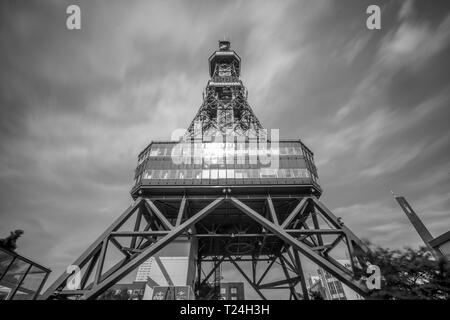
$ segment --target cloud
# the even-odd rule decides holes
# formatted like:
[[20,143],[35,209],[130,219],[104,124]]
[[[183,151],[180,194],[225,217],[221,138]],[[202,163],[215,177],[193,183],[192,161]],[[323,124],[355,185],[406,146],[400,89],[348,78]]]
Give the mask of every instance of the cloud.
[[434,31],[426,21],[421,23],[406,21],[401,23],[397,29],[388,33],[382,42],[379,52],[379,59],[382,64],[389,68],[407,66],[417,70],[434,55],[448,46],[450,37],[450,15],[448,15]]
[[414,0],[407,0],[403,1],[400,9],[398,15],[398,19],[401,20],[402,20],[411,16],[414,12]]

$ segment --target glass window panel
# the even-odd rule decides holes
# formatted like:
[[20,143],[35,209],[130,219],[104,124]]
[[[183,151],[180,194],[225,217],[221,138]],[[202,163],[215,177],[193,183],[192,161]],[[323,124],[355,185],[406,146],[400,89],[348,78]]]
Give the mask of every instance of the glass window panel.
[[297,158],[296,161],[296,167],[301,168],[305,168],[307,167],[306,164],[305,160],[302,158]]
[[259,178],[259,169],[248,169],[249,175],[250,173],[250,178],[255,179]]
[[300,171],[302,170],[298,169],[292,169],[294,178],[301,178],[301,173]]
[[161,155],[162,151],[161,153],[161,148],[159,146],[155,145],[156,146],[152,146],[150,153],[150,156],[157,156]]
[[184,179],[185,177],[185,170],[177,170],[177,179]]
[[235,175],[234,169],[227,169],[227,178],[230,179],[234,179],[234,173]]
[[261,168],[260,174],[261,178],[277,178],[277,169],[265,168]]
[[169,175],[168,179],[176,179],[176,170],[169,170]]
[[204,168],[208,168],[211,164],[211,157],[209,156],[204,156],[203,159],[203,166]]
[[235,178],[238,179],[242,179],[243,177],[243,173],[245,172],[244,170],[236,169],[235,172]]
[[205,169],[203,170],[202,171],[202,179],[209,179],[209,175],[210,171],[211,170]]
[[212,168],[210,174],[211,179],[218,179],[218,169],[216,168]]
[[284,168],[288,168],[290,167],[290,163],[289,159],[285,157],[282,157],[279,159],[280,167]]
[[285,146],[280,146],[280,155],[286,155],[290,154],[288,152],[288,148]]
[[161,155],[161,156],[165,156],[167,152],[167,148],[166,145],[160,145]]
[[195,155],[193,159],[193,163],[196,165],[202,165],[203,160],[201,156]]
[[2,286],[12,289],[13,289],[17,286],[20,281],[22,277],[27,271],[30,265],[30,264],[24,261],[19,258],[16,258],[5,274],[2,279]]
[[308,169],[302,169],[303,173],[302,174],[305,178],[309,178],[310,177],[310,173],[309,173]]
[[161,175],[161,170],[152,170],[152,179],[160,179]]
[[201,179],[202,177],[202,170],[195,170],[194,177],[196,179]]
[[36,293],[45,277],[46,273],[40,269],[34,266],[32,266],[15,294],[12,300],[31,300]]
[[226,170],[224,169],[220,169],[218,170],[219,172],[219,179],[226,179]]
[[14,257],[9,254],[0,250],[0,279],[10,264],[13,259],[13,258]]
[[193,170],[191,169],[187,170],[186,169],[186,174],[185,179],[192,179],[193,177]]
[[292,169],[285,169],[286,178],[292,178],[294,177]]
[[10,294],[12,290],[11,288],[2,286],[0,292],[0,301],[5,300],[9,297],[9,293]]
[[150,170],[145,170],[143,175],[143,179],[151,179],[152,177],[152,171]]
[[161,179],[168,179],[169,173],[169,171],[167,170],[161,170]]
[[217,165],[219,163],[219,159],[217,155],[212,155],[214,156],[211,156],[210,160],[210,164],[213,165]]
[[173,144],[167,144],[166,147],[166,156],[171,156],[173,146],[175,145]]

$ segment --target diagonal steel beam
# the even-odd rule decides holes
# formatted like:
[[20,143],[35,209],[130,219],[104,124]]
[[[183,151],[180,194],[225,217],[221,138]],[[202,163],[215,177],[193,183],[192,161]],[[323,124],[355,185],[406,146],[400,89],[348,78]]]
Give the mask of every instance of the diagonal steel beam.
[[107,237],[103,240],[102,245],[100,255],[98,259],[98,263],[95,275],[94,282],[94,288],[100,281],[100,280],[104,264],[105,258],[109,240],[109,237]]
[[186,205],[186,196],[183,196],[179,210],[175,226],[179,226],[181,224],[182,218],[183,217]]
[[276,258],[273,258],[266,269],[263,273],[260,278],[256,284],[257,285],[259,285],[262,281],[275,262],[276,260]]
[[364,296],[366,296],[368,292],[367,287],[363,284],[355,279],[349,274],[345,273],[322,256],[313,251],[313,250],[290,235],[279,226],[277,226],[240,201],[234,197],[230,197],[231,202],[244,213],[254,220],[258,222],[266,228],[275,233],[283,240],[297,249],[304,255],[315,263],[317,264],[355,291]]
[[201,286],[205,284],[206,282],[216,270],[221,264],[225,259],[225,256],[223,256],[217,261],[215,261],[215,264],[211,271],[208,273],[202,281],[200,285]]
[[299,273],[298,274],[302,277],[300,281],[304,300],[310,300],[309,295],[308,289],[306,283],[302,266],[301,261],[299,256],[298,251],[293,248],[292,249],[292,250],[294,254]]
[[267,200],[268,205],[270,214],[272,218],[273,223],[277,225],[279,225],[279,223],[277,215],[271,198],[270,195],[268,195]]
[[161,271],[169,286],[174,286],[174,285],[170,276],[167,271],[167,270],[159,257],[155,257],[155,260]]
[[154,254],[163,248],[187,229],[210,213],[224,201],[225,197],[219,197],[213,201],[193,216],[179,226],[174,228],[173,230],[146,249],[141,253],[137,254],[134,258],[116,271],[103,281],[95,288],[82,297],[86,299],[93,299],[95,298],[142,263]]
[[303,212],[303,211],[306,207],[307,201],[308,203],[309,198],[305,197],[306,198],[303,198],[284,221],[281,225],[281,228],[285,228],[290,224],[297,214]]
[[[135,222],[134,231],[139,231],[141,223],[142,215],[142,210],[143,209],[139,208],[137,214]],[[138,237],[134,236],[133,235],[130,245],[131,248],[135,248],[136,246],[136,242]]]
[[287,281],[288,280],[289,280],[288,285],[290,289],[291,293],[295,300],[299,300],[299,296],[296,291],[295,288],[295,286],[298,282],[301,278],[302,277],[300,276],[296,278],[300,278],[300,279],[293,280],[290,276],[285,262],[288,261],[281,255],[280,254],[279,258],[284,273]]
[[125,249],[119,242],[118,240],[113,237],[110,237],[110,240],[113,245],[118,249],[122,252],[121,253],[125,255],[126,256],[128,256],[129,255],[127,251]]
[[263,300],[267,300],[264,295],[260,292],[260,290],[251,280],[246,274],[235,261],[234,259],[233,259],[229,256],[228,258],[229,260],[243,276],[249,284],[257,293]]
[[85,287],[88,280],[90,276],[97,261],[101,251],[101,247],[100,246],[96,249],[96,253],[93,256],[83,276],[82,277],[80,284],[80,289],[82,289]]
[[149,211],[153,212],[159,219],[162,223],[168,230],[172,230],[174,228],[173,226],[166,218],[163,214],[150,199],[145,199],[145,203],[148,209],[149,208],[150,208]]
[[[95,253],[95,250],[100,246],[103,241],[112,231],[116,230],[122,226],[125,222],[135,211],[139,206],[143,200],[142,198],[138,198],[130,207],[128,207],[122,215],[116,219],[116,221],[99,236],[83,254],[76,260],[71,264],[77,266],[81,269],[89,260]],[[44,300],[48,299],[51,295],[61,287],[64,286],[70,274],[63,272],[60,276],[39,298],[39,300]]]
[[282,280],[262,284],[257,287],[260,289],[273,289],[273,287],[277,287],[284,284],[289,284],[297,282],[301,279],[301,276],[297,276],[295,277],[289,278]]
[[370,251],[370,250],[365,243],[358,238],[349,228],[339,222],[337,217],[325,206],[322,202],[315,198],[311,198],[316,207],[322,214],[324,216],[336,227],[344,231],[348,238],[359,246],[364,253],[366,253]]

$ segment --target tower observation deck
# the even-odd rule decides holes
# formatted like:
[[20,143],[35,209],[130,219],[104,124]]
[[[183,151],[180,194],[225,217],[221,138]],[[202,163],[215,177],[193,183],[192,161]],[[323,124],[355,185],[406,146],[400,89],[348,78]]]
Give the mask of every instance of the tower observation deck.
[[266,193],[269,189],[274,192],[278,190],[284,193],[289,190],[301,190],[320,195],[322,191],[319,184],[317,171],[312,152],[299,140],[278,140],[278,130],[265,130],[247,101],[247,92],[240,78],[241,59],[230,47],[230,41],[219,41],[219,49],[209,57],[209,78],[205,91],[203,102],[182,139],[174,141],[152,141],[138,156],[138,166],[135,173],[135,185],[132,191],[133,197],[161,192],[165,194],[171,193],[205,191],[205,187],[230,186],[246,192]]
[[[134,202],[74,263],[84,271],[80,287],[74,290],[67,287],[69,274],[62,274],[41,298],[46,299],[64,295],[87,299],[94,299],[175,240],[184,239],[191,244],[189,270],[196,270],[189,283],[198,294],[223,263],[231,263],[262,299],[266,298],[263,290],[285,286],[293,299],[310,299],[301,262],[308,259],[363,296],[367,293],[367,288],[356,275],[364,272],[366,264],[364,254],[368,249],[319,199],[322,193],[312,151],[299,139],[280,140],[278,130],[268,130],[263,127],[247,101],[247,91],[241,80],[241,57],[231,49],[230,41],[219,41],[219,49],[208,58],[209,75],[201,106],[187,129],[175,139],[164,141],[151,141],[139,155],[131,195]],[[125,256],[107,269],[104,262],[110,246],[117,248]],[[282,280],[263,282],[276,261],[282,268]],[[340,256],[335,251],[345,249],[351,269],[339,263]],[[244,261],[251,262],[251,275],[239,264]],[[212,263],[212,268],[207,273],[205,268]],[[257,264],[264,260],[269,264]]]

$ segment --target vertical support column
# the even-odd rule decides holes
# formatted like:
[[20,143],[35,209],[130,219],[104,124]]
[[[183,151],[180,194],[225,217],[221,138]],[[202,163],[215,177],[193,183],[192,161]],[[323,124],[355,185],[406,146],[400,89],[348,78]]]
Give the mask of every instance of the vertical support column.
[[[320,229],[319,222],[318,224],[317,214],[315,210],[314,206],[311,206],[311,213],[310,213],[312,217],[314,227],[316,230]],[[323,239],[321,234],[320,233],[316,234],[316,235],[318,242],[319,246],[323,246]]]
[[286,278],[287,281],[288,279],[288,283],[291,293],[291,294],[295,300],[300,300],[297,298],[299,298],[295,290],[295,283],[291,281],[284,259],[285,258],[281,255],[277,258],[279,259],[284,273]]
[[301,276],[301,284],[303,295],[304,300],[310,300],[309,295],[302,266],[298,251],[294,248],[292,248],[298,269],[298,275]]
[[257,293],[263,300],[267,300],[260,290],[251,280],[239,266],[235,261],[235,260],[230,257],[228,257],[229,260],[243,276],[249,284]]
[[269,209],[270,214],[272,218],[273,222],[275,225],[279,225],[278,216],[277,218],[276,212],[274,208],[274,206],[271,198],[269,194],[267,197],[267,201]]
[[202,258],[198,257],[197,262],[197,290],[200,290],[201,284],[202,283],[201,280],[201,275],[202,271],[201,266],[201,259]]
[[[142,208],[140,207],[136,210],[138,210],[135,222],[134,231],[139,231],[140,226],[142,217]],[[130,248],[135,249],[136,247],[137,236],[133,236],[131,240],[130,247]]]
[[180,225],[181,223],[185,208],[186,202],[186,196],[183,196],[179,210],[176,222],[176,227]]
[[100,283],[102,270],[103,268],[105,258],[107,247],[107,246],[109,239],[107,236],[104,240],[103,240],[99,258],[96,272],[94,280],[94,287],[98,285]]
[[101,246],[99,246],[91,259],[87,268],[81,280],[80,285],[80,289],[84,289],[89,278],[97,261],[101,251]]

